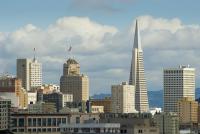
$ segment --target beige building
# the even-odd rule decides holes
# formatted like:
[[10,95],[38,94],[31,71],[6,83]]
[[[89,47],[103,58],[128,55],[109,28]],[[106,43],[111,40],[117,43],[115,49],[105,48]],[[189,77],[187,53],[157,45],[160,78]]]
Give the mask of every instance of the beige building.
[[8,76],[4,76],[0,78],[0,96],[5,97],[3,98],[11,99],[12,105],[12,106],[22,108],[26,108],[28,103],[28,101],[27,92],[22,88],[22,84],[20,79],[14,77]]
[[92,99],[91,101],[91,105],[94,106],[103,106],[104,108],[104,113],[111,113],[112,112],[111,103],[111,97],[106,97],[103,99]]
[[37,88],[37,91],[40,90],[45,94],[47,93],[58,92],[60,91],[60,86],[55,84],[43,84],[42,86]]
[[49,103],[42,102],[38,102],[34,104],[29,104],[28,107],[28,113],[55,113],[56,112],[56,108],[54,103],[48,102]]
[[31,91],[29,90],[34,89],[38,87],[42,86],[42,64],[40,63],[34,58],[33,60],[27,59],[17,59],[17,78],[20,78],[22,81],[22,87],[28,91]]
[[27,92],[23,87],[20,91],[19,100],[20,108],[27,108],[28,106],[28,93]]
[[112,112],[115,113],[134,113],[136,112],[135,107],[135,101],[134,103],[135,97],[135,87],[132,85],[128,85],[128,83],[126,82],[122,82],[122,84],[118,85],[112,85],[112,90],[111,88],[112,96],[111,98],[112,102]]
[[156,124],[159,128],[160,132],[160,134],[179,134],[179,122],[178,115],[175,113],[158,113],[154,115],[154,119],[156,123]]
[[63,74],[60,79],[60,91],[65,94],[72,94],[73,96],[73,101],[76,102],[80,102],[89,100],[89,79],[86,75],[80,74],[80,66],[78,62],[73,59],[69,58],[65,64],[64,62],[63,69]]
[[178,114],[180,123],[183,124],[197,123],[198,121],[198,102],[197,102],[190,98],[186,97],[182,98],[182,99],[178,101]]
[[184,97],[190,97],[193,101],[195,98],[195,69],[188,66],[180,66],[179,68],[169,69],[164,69],[164,111],[167,112],[177,112],[177,102]]
[[91,113],[104,113],[104,106],[91,106]]

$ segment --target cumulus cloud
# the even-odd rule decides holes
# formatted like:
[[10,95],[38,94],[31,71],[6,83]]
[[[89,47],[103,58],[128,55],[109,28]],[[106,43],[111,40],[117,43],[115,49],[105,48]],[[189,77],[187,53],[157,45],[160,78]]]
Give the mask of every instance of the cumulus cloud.
[[[43,29],[32,24],[28,24],[12,32],[0,32],[0,62],[1,66],[0,71],[1,73],[7,71],[14,73],[15,71],[16,58],[33,57],[33,48],[36,48],[36,54],[39,60],[43,63],[44,81],[46,83],[59,83],[59,79],[62,73],[62,65],[69,56],[73,57],[78,60],[81,66],[81,71],[90,77],[90,94],[106,92],[110,92],[110,88],[111,84],[118,84],[122,81],[128,81],[131,57],[131,50],[133,46],[134,29],[135,25],[135,19],[130,27],[125,27],[121,32],[117,27],[100,24],[86,17],[64,17],[57,20],[55,23],[50,25]],[[199,72],[200,65],[198,57],[200,56],[199,50],[200,48],[200,29],[199,25],[186,25],[177,18],[170,19],[160,18],[155,18],[151,16],[139,16],[138,18],[141,31],[142,44],[144,51],[145,72],[147,77],[148,87],[151,90],[162,89],[162,69],[168,67],[178,67],[179,64],[189,64],[193,67],[197,67],[197,75]],[[67,52],[67,48],[71,45],[72,47],[72,52],[70,56]]]

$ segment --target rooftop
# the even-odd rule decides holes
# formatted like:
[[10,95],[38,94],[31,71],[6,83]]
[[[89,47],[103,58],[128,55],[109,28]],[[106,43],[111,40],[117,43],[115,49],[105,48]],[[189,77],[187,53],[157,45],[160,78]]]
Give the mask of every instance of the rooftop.
[[78,64],[78,62],[74,59],[69,58],[67,61],[67,64]]

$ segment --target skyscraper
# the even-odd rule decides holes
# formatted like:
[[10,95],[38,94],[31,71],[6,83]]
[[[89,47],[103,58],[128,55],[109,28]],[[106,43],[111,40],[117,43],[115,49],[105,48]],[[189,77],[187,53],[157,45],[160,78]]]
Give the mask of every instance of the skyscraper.
[[178,68],[174,68],[164,69],[164,111],[167,112],[177,112],[177,105],[178,101],[184,97],[190,97],[192,101],[193,100],[195,99],[195,70],[196,69],[185,66],[181,66]]
[[40,63],[34,58],[30,63],[30,88],[36,88],[42,86],[42,67],[41,63]]
[[17,78],[20,78],[22,81],[22,86],[28,91],[34,88],[42,86],[42,67],[41,63],[40,63],[34,58],[33,60],[27,59],[17,59]]
[[136,22],[135,30],[134,45],[132,53],[132,57],[130,73],[129,82],[130,85],[134,85],[135,87],[135,107],[137,111],[142,112],[147,112],[149,108],[148,99],[146,83],[145,75],[144,70],[143,55],[143,51],[142,49],[140,36],[139,29],[137,21]]
[[80,102],[89,100],[89,79],[86,75],[80,74],[80,66],[78,62],[76,60],[69,58],[65,64],[64,62],[63,69],[63,74],[60,79],[60,91],[65,94],[72,94],[73,96],[73,101],[78,103]]

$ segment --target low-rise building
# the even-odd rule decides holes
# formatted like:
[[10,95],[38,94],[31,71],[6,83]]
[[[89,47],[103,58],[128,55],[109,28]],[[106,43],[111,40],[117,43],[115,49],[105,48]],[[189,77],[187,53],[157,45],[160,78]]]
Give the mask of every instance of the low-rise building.
[[62,134],[120,134],[120,124],[118,123],[86,123],[82,124],[62,124],[60,125],[61,133]]
[[27,93],[28,95],[28,104],[35,104],[37,100],[37,93],[35,92],[29,92]]
[[26,134],[32,133],[30,134],[47,133],[60,133],[60,129],[59,125],[62,124],[67,124],[84,123],[88,121],[89,120],[98,121],[99,119],[99,114],[93,114],[75,113],[13,113],[12,116],[12,120],[13,124],[12,131],[17,134],[28,133]]
[[73,95],[71,94],[64,94],[60,92],[52,92],[54,93],[44,94],[43,95],[43,101],[46,102],[50,102],[55,103],[55,105],[58,113],[63,107],[65,107],[67,102],[73,102]]
[[156,123],[156,124],[159,128],[160,130],[160,134],[179,134],[179,119],[177,114],[175,113],[166,113],[162,112],[164,113],[158,113],[154,115],[154,119]]
[[93,99],[89,100],[91,101],[91,106],[103,106],[104,108],[104,113],[111,113],[112,112],[111,103],[111,97],[106,97],[103,99]]
[[13,107],[24,108],[26,108],[28,104],[28,98],[26,90],[23,88],[22,87],[22,81],[20,79],[7,75],[5,76],[0,77],[0,96],[7,99],[10,99]]
[[70,109],[78,109],[79,112],[86,113],[90,113],[91,112],[91,108],[89,104],[88,105],[88,100],[87,102],[83,101],[81,102],[69,102],[65,103],[65,107],[68,107]]
[[11,100],[2,98],[1,96],[0,99],[0,133],[1,131],[10,130],[11,126],[10,113],[11,115]]
[[28,107],[28,112],[31,113],[55,113],[56,112],[56,108],[54,103],[48,102],[47,103],[43,102],[38,102],[35,104],[29,104]]
[[104,106],[91,106],[91,112],[94,113],[104,113]]
[[120,125],[120,133],[125,134],[159,134],[159,129],[156,125],[153,119],[151,114],[149,113],[126,113],[122,114],[118,113],[107,113],[103,114],[100,114],[100,123],[119,123]]

